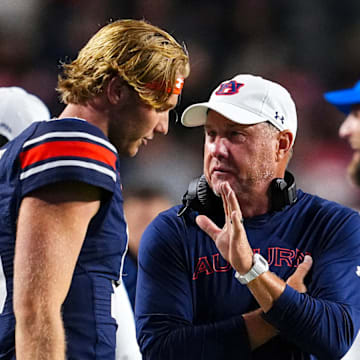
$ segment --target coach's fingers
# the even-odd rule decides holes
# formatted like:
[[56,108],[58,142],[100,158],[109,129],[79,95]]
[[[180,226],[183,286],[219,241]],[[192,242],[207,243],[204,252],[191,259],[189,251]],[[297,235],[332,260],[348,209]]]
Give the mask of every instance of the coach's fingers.
[[221,184],[220,185],[220,195],[222,199],[223,206],[225,215],[225,218],[227,221],[230,215],[229,209],[229,205],[227,199],[225,189],[225,184],[223,183]]
[[304,281],[305,278],[309,272],[312,266],[313,262],[312,257],[308,255],[306,255],[303,262],[299,265],[294,274],[291,275],[287,281],[287,284],[294,288],[296,290],[303,293],[307,291]]
[[233,225],[233,229],[234,239],[235,240],[238,242],[240,241],[239,237],[241,236],[241,232],[244,231],[242,215],[237,212],[238,211],[233,211],[231,216],[231,220]]
[[217,225],[206,216],[204,215],[198,215],[196,218],[196,222],[199,227],[206,233],[207,233],[215,242],[218,235],[221,231]]
[[240,206],[235,193],[228,182],[226,182],[225,185],[225,189],[229,206],[229,211],[230,215],[233,211],[239,212],[240,216],[242,216]]
[[231,214],[231,220],[234,225],[234,221],[236,221],[237,227],[236,231],[237,230],[239,230],[243,228],[243,218],[239,203],[236,196],[234,191],[231,187],[229,183],[226,183],[226,189],[225,187],[226,193],[226,197],[229,208],[229,214]]
[[298,268],[300,268],[302,273],[303,273],[305,279],[306,274],[307,275],[311,268],[313,263],[313,260],[311,256],[309,255],[305,255],[304,260],[299,266]]
[[309,255],[305,255],[303,262],[299,264],[299,265],[295,273],[296,273],[296,276],[299,281],[303,281],[310,270],[312,266],[313,262],[312,257]]

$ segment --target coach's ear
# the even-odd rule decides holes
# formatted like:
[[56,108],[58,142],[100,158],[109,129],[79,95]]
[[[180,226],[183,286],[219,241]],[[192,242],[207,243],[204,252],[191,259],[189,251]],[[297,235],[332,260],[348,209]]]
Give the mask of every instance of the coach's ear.
[[292,145],[294,137],[292,133],[288,130],[283,130],[278,133],[278,139],[276,151],[276,159],[281,162],[284,158],[288,159],[289,156],[292,152]]
[[116,105],[120,104],[123,100],[124,97],[126,97],[127,89],[124,82],[119,76],[116,76],[111,79],[107,85],[106,89],[106,93],[109,101],[111,104]]

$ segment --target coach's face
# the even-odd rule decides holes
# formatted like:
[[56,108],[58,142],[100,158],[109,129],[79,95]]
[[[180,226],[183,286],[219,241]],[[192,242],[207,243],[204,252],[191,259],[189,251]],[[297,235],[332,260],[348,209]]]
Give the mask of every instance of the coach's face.
[[353,182],[358,186],[360,186],[360,104],[357,104],[352,107],[350,114],[346,117],[339,130],[340,137],[346,139],[349,143],[354,152],[352,159],[348,167],[348,172]]
[[275,177],[276,167],[276,137],[274,133],[269,132],[269,125],[264,123],[253,125],[243,125],[237,124],[231,121],[214,111],[209,111],[205,127],[204,173],[209,184],[215,193],[220,193],[220,184],[225,181],[229,183],[239,198],[240,194],[250,193],[262,189],[267,189],[269,182]]

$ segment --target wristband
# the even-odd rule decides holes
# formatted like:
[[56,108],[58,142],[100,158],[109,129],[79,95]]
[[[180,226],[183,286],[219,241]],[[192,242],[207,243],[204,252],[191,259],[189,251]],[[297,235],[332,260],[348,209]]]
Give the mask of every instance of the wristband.
[[269,270],[269,266],[268,263],[265,258],[261,255],[257,253],[253,255],[253,265],[249,272],[243,275],[241,275],[237,272],[235,273],[235,277],[241,284],[245,285],[257,278],[260,275],[265,272]]

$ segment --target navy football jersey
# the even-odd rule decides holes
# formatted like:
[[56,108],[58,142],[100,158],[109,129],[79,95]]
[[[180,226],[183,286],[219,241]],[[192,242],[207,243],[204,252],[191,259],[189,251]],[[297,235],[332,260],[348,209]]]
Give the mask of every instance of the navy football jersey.
[[[219,252],[213,240],[195,224],[196,212],[190,212],[181,217],[177,216],[178,206],[159,215],[147,228],[140,243],[138,277],[136,299],[136,315],[137,337],[145,359],[172,360],[265,359],[280,360],[339,359],[349,347],[360,327],[360,217],[358,213],[345,207],[298,190],[298,202],[280,211],[245,219],[244,226],[253,251],[261,254],[266,258],[272,271],[285,280],[293,273],[306,254],[313,256],[313,266],[306,280],[307,294],[301,294],[288,286],[264,318],[279,330],[279,334],[264,345],[252,352],[242,314],[260,307],[246,286],[239,283],[234,276],[235,271]],[[219,226],[223,226],[224,215],[214,219]]]
[[119,279],[124,257],[127,247],[127,234],[123,211],[123,200],[120,181],[119,162],[117,151],[100,129],[82,119],[70,119],[58,119],[34,123],[17,137],[0,150],[0,359],[15,359],[15,323],[12,300],[13,288],[13,264],[17,218],[21,200],[33,190],[52,183],[64,181],[80,181],[101,188],[108,194],[102,202],[99,211],[91,221],[75,268],[71,285],[62,309],[67,345],[67,360],[115,359],[115,337],[117,325],[111,314],[111,302],[113,290],[113,283]]

